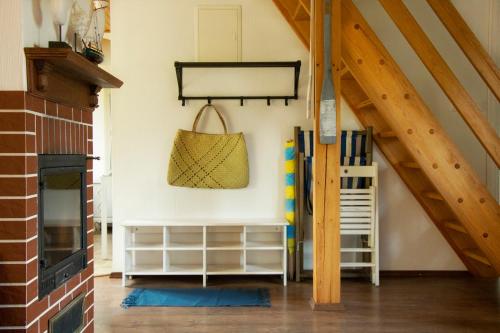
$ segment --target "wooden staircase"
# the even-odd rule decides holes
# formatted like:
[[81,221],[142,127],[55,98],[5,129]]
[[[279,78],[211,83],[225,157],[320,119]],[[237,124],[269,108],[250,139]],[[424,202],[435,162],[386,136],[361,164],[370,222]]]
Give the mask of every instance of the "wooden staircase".
[[[364,127],[372,126],[375,134],[374,139],[377,145],[466,266],[474,275],[485,277],[500,276],[500,206],[481,182],[463,156],[438,123],[417,92],[367,23],[351,0],[342,0],[342,53],[343,65],[340,69],[342,77],[341,85],[342,95]],[[458,81],[450,77],[451,69],[440,71],[441,67],[437,67],[435,78],[451,100],[487,151],[498,164],[499,138],[484,119],[474,122],[473,118],[482,116]],[[304,12],[311,13],[307,0],[273,0],[304,44],[308,48],[310,16],[306,20]],[[398,17],[403,16],[407,22],[409,13],[400,0],[380,1],[400,25],[406,24]],[[500,87],[500,76],[496,80],[490,72],[488,86]],[[429,54],[416,45],[415,50],[421,58]],[[417,31],[420,43],[431,43],[425,39],[422,31]],[[452,22],[460,21],[448,17]]]

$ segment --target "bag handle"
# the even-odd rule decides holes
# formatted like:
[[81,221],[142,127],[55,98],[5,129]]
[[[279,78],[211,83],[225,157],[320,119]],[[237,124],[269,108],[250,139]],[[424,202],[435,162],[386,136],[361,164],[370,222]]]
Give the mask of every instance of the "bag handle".
[[224,130],[224,134],[227,134],[227,127],[224,119],[220,111],[218,111],[216,107],[214,105],[210,104],[206,104],[200,109],[194,121],[192,129],[193,132],[197,132],[196,131],[198,124],[203,112],[208,108],[211,107],[215,110],[223,126]]

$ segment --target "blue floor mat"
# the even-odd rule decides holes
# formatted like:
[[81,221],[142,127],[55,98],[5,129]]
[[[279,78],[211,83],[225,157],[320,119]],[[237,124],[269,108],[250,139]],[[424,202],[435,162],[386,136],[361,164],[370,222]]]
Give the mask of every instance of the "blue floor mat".
[[271,306],[268,288],[177,288],[161,289],[139,288],[133,290],[122,302],[121,306],[124,308],[133,307],[269,307]]

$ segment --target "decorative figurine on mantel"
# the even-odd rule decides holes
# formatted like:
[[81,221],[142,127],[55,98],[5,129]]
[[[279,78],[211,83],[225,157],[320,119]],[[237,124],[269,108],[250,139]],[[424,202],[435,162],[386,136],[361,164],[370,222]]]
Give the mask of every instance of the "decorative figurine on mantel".
[[69,9],[70,9],[72,4],[73,0],[51,0],[50,3],[51,12],[52,14],[54,23],[58,26],[59,30],[59,41],[49,41],[49,48],[71,48],[70,45],[63,41],[62,29],[63,25],[65,25],[67,21]]

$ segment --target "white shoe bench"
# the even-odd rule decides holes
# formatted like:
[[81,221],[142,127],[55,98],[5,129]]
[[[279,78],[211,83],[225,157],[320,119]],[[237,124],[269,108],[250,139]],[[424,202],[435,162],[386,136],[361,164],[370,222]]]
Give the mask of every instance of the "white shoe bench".
[[124,267],[122,283],[125,287],[127,277],[154,275],[195,275],[202,276],[204,288],[209,275],[282,275],[284,285],[286,286],[287,256],[287,243],[286,228],[288,224],[285,220],[249,219],[220,219],[214,220],[192,219],[170,219],[168,220],[128,220],[123,222],[121,226],[125,229],[124,244]]

